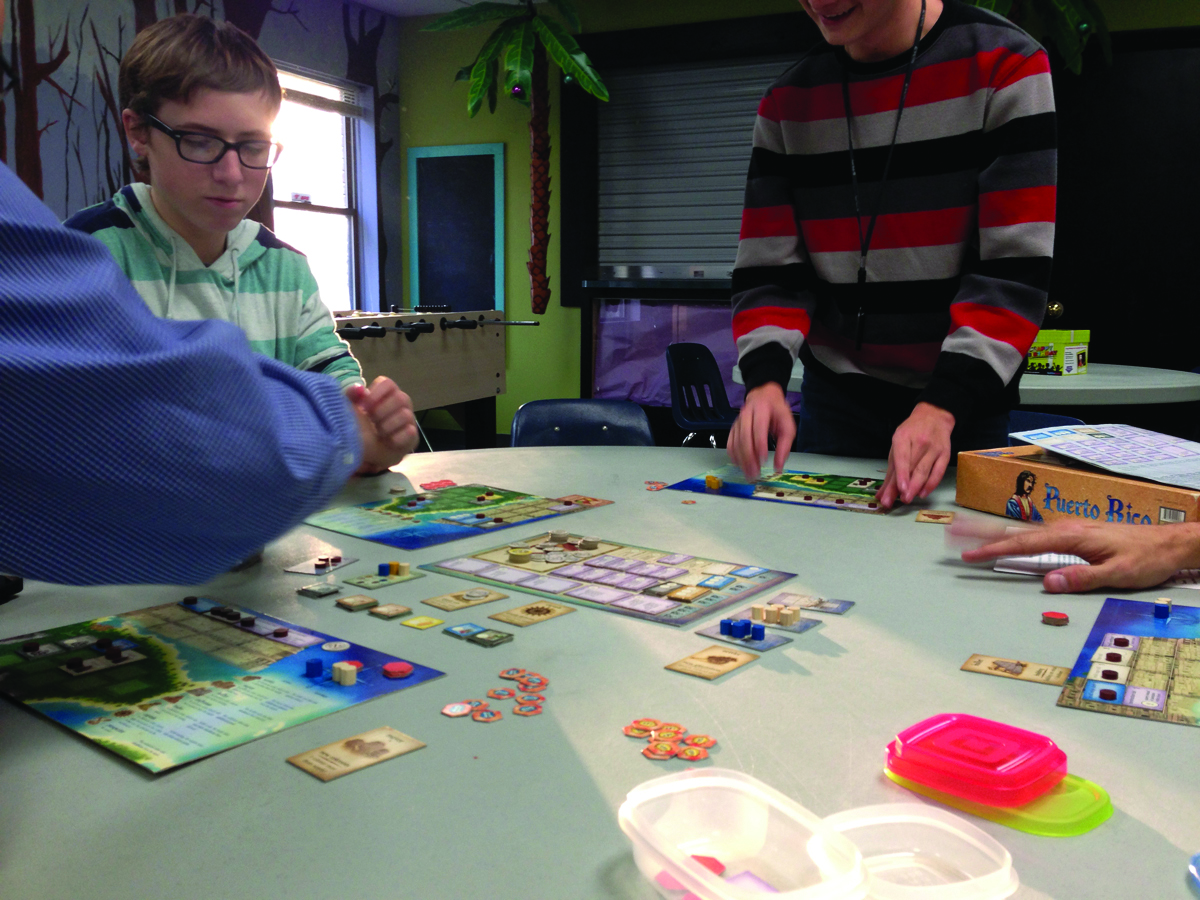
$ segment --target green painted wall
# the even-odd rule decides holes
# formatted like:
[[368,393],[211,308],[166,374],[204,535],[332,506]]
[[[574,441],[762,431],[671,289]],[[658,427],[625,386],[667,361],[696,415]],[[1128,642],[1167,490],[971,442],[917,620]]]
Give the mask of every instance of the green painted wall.
[[[484,110],[471,120],[465,112],[467,85],[452,80],[457,69],[471,62],[493,26],[462,32],[424,34],[420,31],[433,17],[402,19],[399,42],[400,151],[393,164],[404,168],[407,147],[500,142],[506,144],[506,269],[507,313],[510,318],[532,318],[526,269],[529,229],[529,144],[527,108],[503,97],[494,115]],[[507,393],[498,399],[497,429],[507,433],[513,414],[522,403],[536,399],[580,396],[580,311],[562,308],[554,298],[539,328],[510,328],[507,337]],[[795,11],[795,0],[581,0],[575,0],[586,31],[608,31]],[[1200,25],[1200,2],[1176,0],[1098,0],[1113,31]],[[551,78],[552,191],[557,186],[559,175],[558,79]],[[559,288],[558,238],[560,211],[552,194],[551,247],[548,262],[552,290]],[[405,172],[401,247],[408,247],[407,176]],[[451,425],[448,416],[428,420],[434,428]],[[410,296],[406,268],[405,297]]]

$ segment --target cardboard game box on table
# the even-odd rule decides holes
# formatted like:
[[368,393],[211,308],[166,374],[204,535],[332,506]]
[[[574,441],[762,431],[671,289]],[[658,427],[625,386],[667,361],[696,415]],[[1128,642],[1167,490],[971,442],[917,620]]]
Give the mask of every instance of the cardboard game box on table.
[[1086,374],[1088,362],[1088,346],[1090,339],[1090,330],[1039,330],[1027,356],[1026,374],[1035,374],[1065,376]]
[[1120,476],[1071,461],[1033,445],[1024,445],[959,453],[957,463],[956,501],[958,505],[1025,521],[1049,521],[1072,518],[1088,521],[1136,524],[1168,524],[1200,521],[1200,491]]

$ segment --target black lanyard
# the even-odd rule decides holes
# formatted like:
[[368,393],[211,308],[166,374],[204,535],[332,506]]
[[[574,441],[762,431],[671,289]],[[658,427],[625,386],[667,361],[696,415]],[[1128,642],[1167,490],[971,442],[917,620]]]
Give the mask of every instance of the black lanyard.
[[[846,117],[848,141],[856,220],[860,243],[860,252],[857,281],[860,286],[867,282],[866,260],[887,182],[907,93],[915,67],[926,14],[926,0],[922,0],[921,10],[910,58],[907,66],[892,137],[874,209],[865,234],[862,229],[862,216],[852,134],[852,115],[847,70],[843,67],[842,89]],[[856,349],[861,349],[864,326],[865,313],[860,299],[856,320]]]

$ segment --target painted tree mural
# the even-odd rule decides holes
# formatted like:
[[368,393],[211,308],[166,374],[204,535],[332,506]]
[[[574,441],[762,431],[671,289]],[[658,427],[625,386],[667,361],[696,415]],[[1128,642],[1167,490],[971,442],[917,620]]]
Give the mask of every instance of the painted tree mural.
[[[469,81],[467,112],[472,117],[479,111],[486,96],[490,111],[495,112],[502,68],[504,94],[530,108],[531,170],[531,240],[527,267],[530,278],[532,312],[544,315],[551,295],[545,263],[549,244],[550,168],[548,57],[563,73],[568,84],[572,82],[602,100],[608,100],[608,91],[586,55],[562,23],[537,11],[532,0],[522,0],[515,4],[484,1],[441,17],[424,31],[446,31],[472,27],[500,19],[500,24],[489,37],[472,64],[458,71],[457,80]],[[580,21],[570,0],[549,0],[566,23],[576,31],[581,30]]]

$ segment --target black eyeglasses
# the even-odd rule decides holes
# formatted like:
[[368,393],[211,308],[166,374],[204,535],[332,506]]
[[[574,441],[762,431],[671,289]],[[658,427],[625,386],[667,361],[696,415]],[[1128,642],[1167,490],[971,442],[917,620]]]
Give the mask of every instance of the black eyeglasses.
[[253,169],[269,169],[275,164],[282,150],[282,143],[261,140],[248,140],[232,143],[208,134],[172,129],[153,115],[145,114],[144,118],[150,125],[164,133],[174,140],[179,156],[186,161],[202,164],[217,164],[229,150],[235,151],[242,166]]

